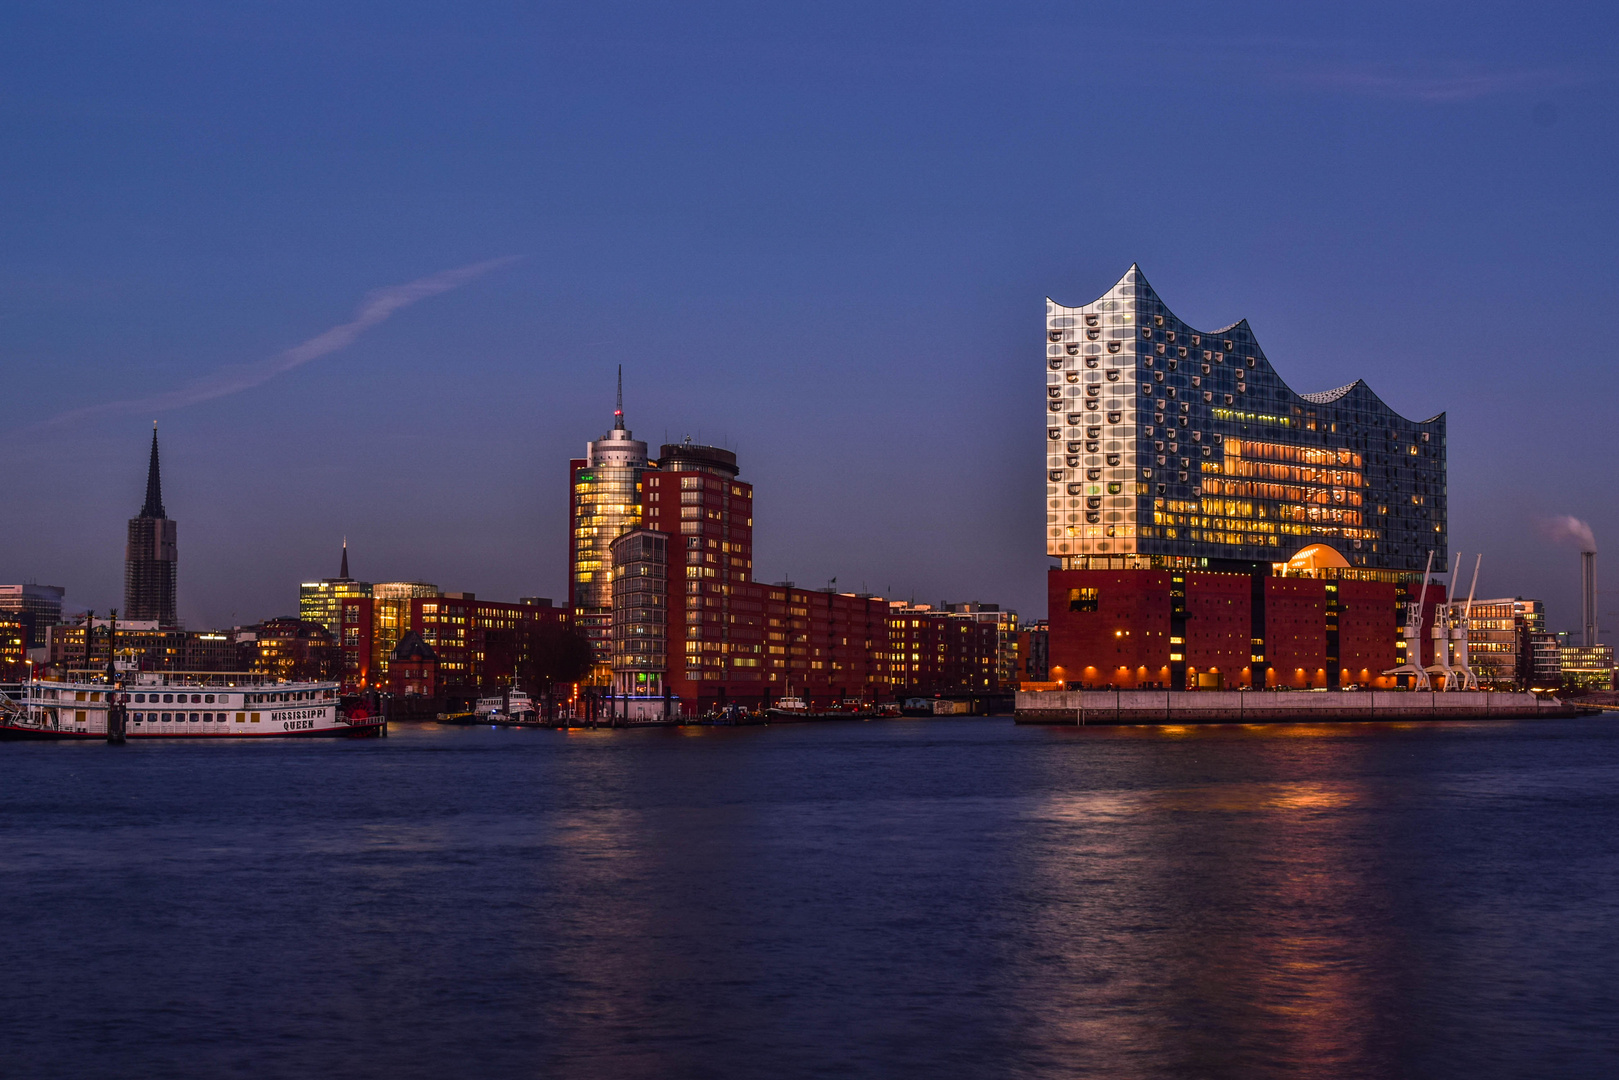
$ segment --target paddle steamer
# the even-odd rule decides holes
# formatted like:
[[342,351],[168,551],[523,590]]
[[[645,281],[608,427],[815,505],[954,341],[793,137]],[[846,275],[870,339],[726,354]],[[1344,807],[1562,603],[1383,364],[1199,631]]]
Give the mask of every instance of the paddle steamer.
[[109,710],[116,705],[125,709],[124,737],[129,739],[305,737],[383,735],[386,721],[357,701],[345,703],[335,681],[286,682],[244,674],[121,672],[114,679],[71,672],[67,679],[32,679],[0,695],[0,738],[49,739],[107,739]]

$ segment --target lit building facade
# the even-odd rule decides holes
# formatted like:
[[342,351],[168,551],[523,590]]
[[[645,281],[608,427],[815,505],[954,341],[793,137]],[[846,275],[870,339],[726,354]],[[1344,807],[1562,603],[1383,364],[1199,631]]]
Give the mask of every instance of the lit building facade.
[[373,585],[350,577],[345,539],[342,549],[339,576],[331,579],[302,583],[299,592],[299,618],[324,625],[335,638],[341,636],[344,601],[356,598],[371,598]]
[[27,673],[27,655],[30,630],[32,619],[16,614],[0,611],[0,682],[21,681]]
[[65,590],[61,587],[32,584],[0,585],[0,614],[17,616],[20,622],[28,630],[26,648],[43,648],[46,644],[48,628],[61,621],[63,601]]
[[621,387],[612,429],[600,439],[587,443],[587,457],[570,461],[569,609],[576,625],[591,642],[598,662],[591,681],[602,686],[612,679],[612,579],[611,544],[619,537],[641,525],[642,477],[648,468],[647,443],[636,440],[624,425]]
[[[373,583],[370,606],[370,659],[366,672],[366,686],[389,686],[389,666],[395,650],[410,628],[411,600],[438,596],[441,592],[435,584],[418,581],[398,581]],[[359,621],[363,631],[366,621],[362,616]],[[350,647],[345,643],[345,654]]]
[[1397,415],[1360,381],[1323,393],[1297,394],[1273,370],[1245,320],[1219,330],[1200,331],[1176,318],[1135,266],[1097,301],[1071,308],[1047,299],[1045,439],[1048,552],[1067,568],[1185,566],[1187,558],[1273,563],[1314,542],[1336,548],[1351,566],[1422,572],[1429,551],[1447,551],[1445,416],[1414,422]]
[[111,620],[80,617],[76,622],[55,624],[47,630],[46,665],[58,671],[82,669],[105,671],[110,646],[116,663],[131,670],[179,672],[212,672],[245,670],[240,664],[236,642],[232,634],[220,631],[188,631],[173,627],[165,627],[154,621],[117,621],[115,638]]
[[947,605],[941,608],[890,601],[888,615],[889,652],[886,681],[894,695],[980,695],[998,693],[1002,686],[1014,687],[1017,667],[1016,613],[980,604]]
[[[1058,562],[1049,579],[1049,678],[1073,687],[1298,688],[1396,685],[1381,673],[1406,660],[1399,629],[1408,603],[1420,602],[1427,613],[1444,595],[1436,583],[1418,596],[1430,551],[1436,573],[1445,571],[1447,536],[1445,416],[1414,422],[1397,415],[1360,381],[1323,393],[1297,394],[1276,374],[1245,321],[1214,331],[1199,331],[1175,317],[1135,266],[1098,300],[1072,308],[1047,300],[1045,438],[1046,550]],[[1420,642],[1420,663],[1431,663],[1431,640]]]
[[1599,645],[1565,646],[1560,651],[1561,677],[1563,686],[1591,691],[1610,691],[1614,689],[1614,650],[1611,645]]
[[720,448],[687,443],[662,445],[657,470],[644,474],[644,527],[666,537],[668,683],[671,695],[694,703],[706,697],[735,699],[741,686],[756,694],[763,693],[765,624],[762,599],[752,582],[752,486],[739,480],[735,453]]
[[611,546],[613,573],[612,663],[614,693],[622,696],[657,697],[664,696],[668,664],[669,562],[669,534],[640,528],[620,536]]
[[[1542,601],[1519,598],[1475,600],[1470,608],[1468,638],[1469,662],[1482,684],[1505,688],[1549,685],[1537,681],[1534,644],[1537,635],[1544,637],[1544,606]],[[1557,683],[1554,675],[1551,685]]]

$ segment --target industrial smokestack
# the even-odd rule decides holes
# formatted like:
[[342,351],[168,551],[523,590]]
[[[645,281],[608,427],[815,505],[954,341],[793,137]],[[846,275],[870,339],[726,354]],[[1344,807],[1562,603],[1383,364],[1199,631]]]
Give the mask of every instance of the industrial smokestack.
[[1582,589],[1583,643],[1586,647],[1598,645],[1596,568],[1595,562],[1596,554],[1594,550],[1585,550],[1581,552]]

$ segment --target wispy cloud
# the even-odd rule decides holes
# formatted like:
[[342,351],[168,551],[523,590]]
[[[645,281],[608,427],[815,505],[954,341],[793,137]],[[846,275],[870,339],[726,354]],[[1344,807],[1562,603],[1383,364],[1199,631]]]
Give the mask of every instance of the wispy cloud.
[[395,313],[418,302],[455,289],[491,272],[519,261],[523,256],[508,256],[444,271],[403,284],[374,290],[367,295],[351,319],[266,360],[250,364],[228,366],[188,384],[153,395],[92,405],[64,412],[33,426],[30,430],[63,426],[94,418],[122,414],[148,414],[173,410],[235,394],[255,387],[311,361],[347,347],[368,330],[386,321]]
[[1349,64],[1337,61],[1308,64],[1285,64],[1272,70],[1280,80],[1324,90],[1436,104],[1461,103],[1504,94],[1540,93],[1588,83],[1594,79],[1566,70],[1515,68],[1446,62]]

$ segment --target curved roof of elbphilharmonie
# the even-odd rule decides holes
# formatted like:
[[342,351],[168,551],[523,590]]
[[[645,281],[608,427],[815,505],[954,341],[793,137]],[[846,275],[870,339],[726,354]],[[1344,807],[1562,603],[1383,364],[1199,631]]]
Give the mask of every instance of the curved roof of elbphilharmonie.
[[1204,331],[1194,328],[1176,316],[1148,282],[1138,264],[1133,263],[1115,285],[1089,304],[1067,308],[1048,297],[1048,304],[1071,311],[1079,311],[1098,306],[1109,299],[1134,298],[1139,308],[1156,307],[1157,311],[1188,333],[1196,333],[1209,338],[1229,338],[1247,343],[1257,360],[1256,370],[1267,372],[1274,380],[1276,386],[1300,401],[1316,405],[1338,404],[1371,413],[1382,413],[1409,424],[1424,426],[1443,422],[1444,412],[1421,421],[1404,417],[1375,394],[1362,378],[1330,390],[1303,393],[1293,390],[1268,361],[1246,318],[1219,328]]

